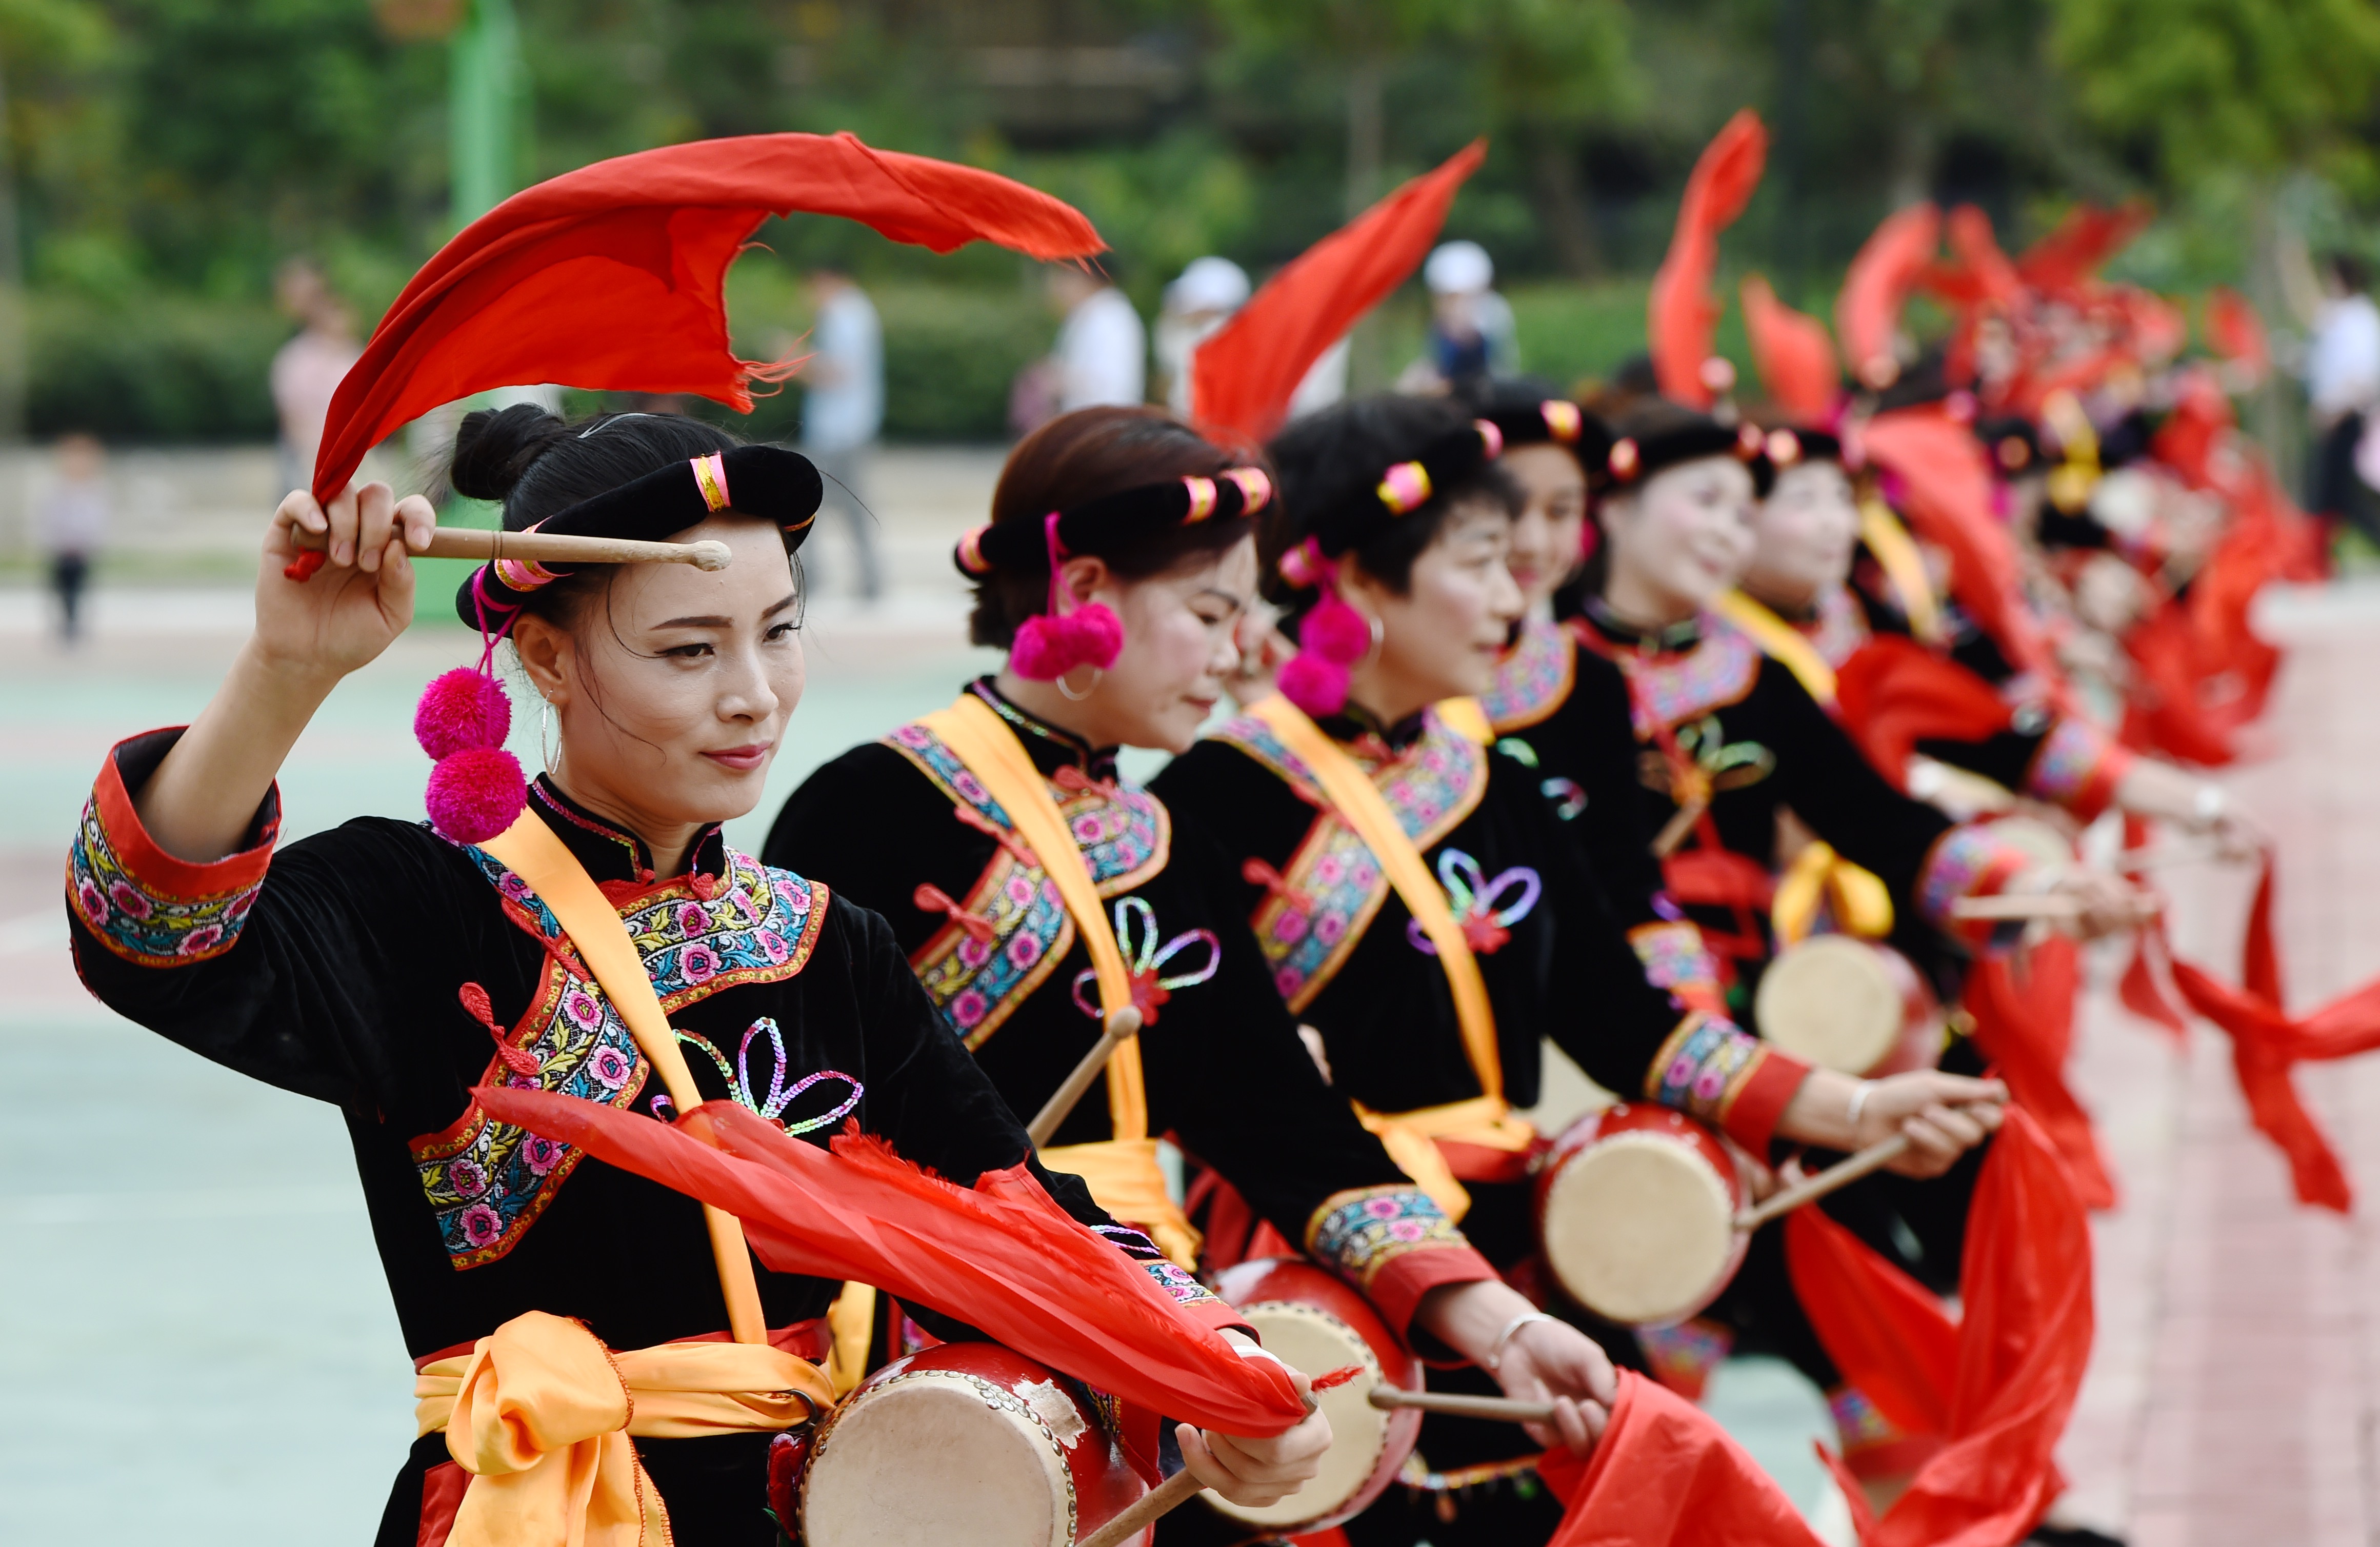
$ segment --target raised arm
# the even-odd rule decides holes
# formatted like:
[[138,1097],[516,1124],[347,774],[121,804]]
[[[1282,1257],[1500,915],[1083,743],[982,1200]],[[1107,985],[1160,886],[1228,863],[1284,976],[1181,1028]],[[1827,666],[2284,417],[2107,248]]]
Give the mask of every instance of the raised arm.
[[[254,631],[209,705],[132,798],[147,833],[164,852],[191,864],[210,864],[237,851],[292,745],[339,680],[376,658],[411,622],[416,578],[407,550],[425,549],[437,519],[428,502],[416,496],[398,502],[388,485],[375,482],[336,497],[326,511],[305,490],[291,492],[273,516],[260,563]],[[298,558],[295,532],[328,534],[328,562],[306,581],[292,580],[283,572]]]

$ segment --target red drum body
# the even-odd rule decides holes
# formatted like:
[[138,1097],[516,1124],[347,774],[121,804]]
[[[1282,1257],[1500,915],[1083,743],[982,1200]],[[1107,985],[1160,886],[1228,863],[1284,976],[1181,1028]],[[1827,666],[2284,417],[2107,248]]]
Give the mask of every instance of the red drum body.
[[1362,1296],[1333,1275],[1302,1260],[1275,1258],[1247,1261],[1220,1274],[1213,1287],[1257,1331],[1264,1347],[1293,1368],[1314,1377],[1352,1363],[1365,1372],[1346,1384],[1317,1394],[1317,1404],[1331,1424],[1333,1442],[1319,1476],[1277,1505],[1253,1508],[1226,1503],[1210,1491],[1201,1496],[1217,1512],[1270,1535],[1291,1536],[1323,1530],[1354,1517],[1386,1490],[1415,1446],[1423,1414],[1412,1408],[1385,1411],[1370,1407],[1367,1394],[1379,1384],[1416,1390],[1423,1384],[1424,1367]]
[[1761,1037],[1808,1063],[1858,1077],[1879,1077],[1937,1066],[1945,1042],[1944,1014],[1933,992],[1912,964],[1892,947],[1851,935],[1815,935],[1784,949],[1765,968],[1755,998],[1754,1014]]
[[856,1388],[821,1427],[800,1489],[800,1540],[827,1547],[1069,1547],[1147,1492],[1098,1414],[1048,1368],[1006,1348],[989,1344],[952,1344],[925,1350],[887,1365]]
[[1666,1107],[1623,1104],[1581,1118],[1556,1139],[1538,1173],[1535,1206],[1542,1253],[1558,1281],[1573,1299],[1602,1316],[1623,1323],[1667,1324],[1691,1317],[1714,1300],[1742,1263],[1748,1239],[1733,1223],[1750,1197],[1748,1169],[1735,1151],[1704,1125]]

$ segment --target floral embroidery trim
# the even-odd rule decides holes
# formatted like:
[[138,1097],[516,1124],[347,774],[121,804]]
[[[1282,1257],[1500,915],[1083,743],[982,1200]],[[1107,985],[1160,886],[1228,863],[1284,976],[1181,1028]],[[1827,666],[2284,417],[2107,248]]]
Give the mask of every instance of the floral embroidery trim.
[[1721,1017],[1698,1013],[1689,1015],[1666,1041],[1648,1070],[1645,1090],[1648,1099],[1722,1129],[1737,1095],[1745,1088],[1767,1057],[1767,1049],[1753,1037]]
[[268,797],[256,846],[205,866],[178,861],[154,848],[133,807],[116,761],[121,746],[112,751],[84,807],[64,874],[68,902],[76,916],[110,952],[142,967],[169,968],[209,961],[233,949],[261,891],[281,820],[277,789]]
[[2027,866],[2027,856],[1978,825],[1963,824],[1947,830],[1935,843],[1921,869],[1916,892],[1921,912],[1937,926],[1962,938],[1985,941],[1996,934],[1991,921],[1958,921],[1951,916],[1951,908],[1961,899],[1996,893]]
[[[1604,647],[1632,680],[1632,719],[1639,740],[1652,736],[1656,720],[1673,726],[1685,719],[1741,701],[1755,686],[1764,657],[1755,641],[1713,614],[1703,619],[1699,640],[1685,651],[1649,655]],[[1578,639],[1592,646],[1597,642],[1582,620],[1570,624]]]
[[[1542,895],[1542,880],[1534,867],[1512,866],[1489,881],[1477,861],[1466,852],[1451,847],[1440,852],[1436,870],[1454,917],[1475,954],[1493,954],[1510,940],[1510,926],[1532,912]],[[1426,954],[1436,956],[1437,949],[1416,919],[1407,921],[1408,942]],[[1518,890],[1516,900],[1504,902],[1505,894]]]
[[1468,1246],[1465,1239],[1429,1195],[1406,1183],[1337,1191],[1316,1208],[1305,1233],[1306,1253],[1360,1289],[1368,1287],[1374,1276],[1391,1261],[1412,1251]]
[[[411,1140],[408,1145],[451,1267],[462,1272],[507,1255],[543,1212],[583,1156],[583,1151],[490,1118],[475,1102],[448,1129]],[[596,982],[579,976],[558,957],[549,955],[540,993],[506,1040],[536,1059],[536,1074],[514,1072],[503,1058],[492,1058],[484,1082],[579,1097],[619,1108],[629,1106],[650,1071],[627,1028]]]
[[1558,622],[1533,622],[1524,624],[1513,648],[1499,662],[1492,683],[1479,701],[1492,726],[1500,733],[1540,723],[1557,711],[1569,697],[1574,681],[1576,639]]
[[1689,920],[1640,925],[1627,931],[1627,939],[1644,966],[1646,982],[1668,991],[1691,986],[1715,986],[1718,981],[1718,961],[1709,950],[1699,927]]
[[[1159,946],[1160,932],[1153,907],[1141,897],[1119,899],[1113,908],[1114,932],[1131,978],[1132,1003],[1140,1010],[1144,1029],[1154,1025],[1174,989],[1204,984],[1214,976],[1220,965],[1220,941],[1213,931],[1201,927],[1176,936]],[[1096,1000],[1085,995],[1097,985],[1096,970],[1086,968],[1077,974],[1071,988],[1074,1002],[1087,1016],[1100,1017],[1104,1011]],[[1206,946],[1204,964],[1195,970],[1167,974],[1163,969],[1174,958],[1195,945]]]
[[[1281,996],[1293,1011],[1302,1010],[1328,985],[1363,936],[1390,890],[1385,873],[1362,840],[1333,811],[1312,774],[1261,720],[1240,716],[1214,733],[1285,780],[1318,814],[1282,873],[1281,888],[1269,888],[1250,920]],[[1408,835],[1426,852],[1475,810],[1487,789],[1487,749],[1443,723],[1434,710],[1427,713],[1422,734],[1404,753],[1366,769]],[[1348,749],[1360,764],[1370,761],[1365,743]]]
[[[839,1081],[849,1088],[849,1094],[832,1110],[820,1116],[782,1124],[788,1135],[800,1135],[834,1123],[855,1110],[865,1093],[861,1082],[835,1070],[816,1070],[788,1085],[783,1082],[789,1069],[782,1032],[774,1018],[763,1016],[744,1032],[734,1066],[709,1038],[681,1030],[674,1031],[675,1041],[697,1049],[708,1057],[725,1080],[735,1101],[768,1119],[775,1122],[795,1098],[815,1084],[830,1080]],[[749,1076],[748,1057],[755,1039],[765,1033],[774,1058],[766,1095],[760,1094]]]
[[2060,718],[2039,746],[2024,780],[2025,792],[2044,801],[2075,809],[2093,804],[2102,806],[2119,769],[2120,753],[2110,738],[2088,722],[2071,715]]
[[1219,1299],[1186,1270],[1172,1262],[1161,1259],[1142,1261],[1139,1264],[1178,1306],[1188,1306],[1205,1302],[1220,1303]]
[[[953,802],[958,815],[1004,838],[960,909],[990,927],[968,929],[956,918],[930,937],[910,958],[913,970],[971,1052],[980,1047],[1040,985],[1073,947],[1076,928],[1056,887],[1014,833],[1007,815],[955,754],[927,728],[911,723],[884,739]],[[1170,857],[1170,816],[1153,795],[1135,788],[1082,780],[1051,784],[1051,792],[1102,898],[1126,892],[1161,871]]]

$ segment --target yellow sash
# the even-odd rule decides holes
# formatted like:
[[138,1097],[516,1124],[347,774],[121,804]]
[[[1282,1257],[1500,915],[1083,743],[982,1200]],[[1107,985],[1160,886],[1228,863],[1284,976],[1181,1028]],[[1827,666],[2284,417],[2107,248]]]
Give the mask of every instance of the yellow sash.
[[1447,1169],[1431,1139],[1447,1138],[1508,1151],[1525,1150],[1536,1136],[1525,1121],[1511,1118],[1506,1105],[1493,1010],[1475,958],[1435,877],[1371,778],[1305,714],[1282,695],[1273,695],[1249,708],[1312,773],[1338,816],[1366,843],[1407,910],[1431,941],[1450,985],[1468,1061],[1484,1094],[1480,1097],[1405,1114],[1358,1113],[1400,1166],[1455,1219],[1467,1210],[1469,1196]]
[[1739,590],[1730,590],[1717,598],[1713,609],[1752,638],[1766,654],[1786,665],[1809,694],[1822,707],[1831,707],[1837,699],[1837,675],[1809,639],[1764,604]]
[[1940,610],[1922,553],[1900,519],[1882,501],[1871,498],[1860,504],[1860,536],[1893,586],[1914,637],[1927,644],[1941,644],[1944,633]]
[[1477,697],[1463,696],[1441,701],[1434,708],[1442,723],[1466,739],[1481,746],[1492,745],[1496,740],[1496,734],[1485,707]]
[[832,1406],[834,1393],[814,1365],[764,1343],[675,1342],[638,1350],[611,1351],[576,1321],[532,1311],[504,1323],[465,1356],[435,1360],[417,1373],[417,1433],[446,1432],[449,1454],[471,1477],[447,1539],[450,1547],[638,1547],[670,1541],[667,1509],[636,1455],[631,1437],[687,1438],[734,1432],[781,1432]]
[[[520,876],[548,906],[625,1024],[681,1115],[704,1101],[664,1014],[643,962],[617,912],[568,848],[534,812],[525,811],[505,832],[480,846]],[[704,1209],[734,1338],[738,1344],[767,1344],[767,1329],[750,1255],[738,1220],[708,1203]]]
[[[1081,852],[1041,773],[1006,722],[983,699],[969,692],[920,721],[961,759],[1002,808],[1056,887],[1089,952],[1105,1020],[1133,1004],[1131,978],[1105,906]],[[1111,1142],[1043,1151],[1044,1164],[1082,1176],[1096,1200],[1115,1217],[1147,1228],[1163,1251],[1184,1267],[1194,1267],[1199,1237],[1169,1196],[1148,1132],[1145,1076],[1136,1037],[1120,1043],[1106,1064],[1105,1078],[1112,1127]]]
[[1814,840],[1797,854],[1778,882],[1771,908],[1772,928],[1779,948],[1798,943],[1811,933],[1822,900],[1831,900],[1839,925],[1844,932],[1867,938],[1880,938],[1892,933],[1894,912],[1889,890],[1876,875],[1840,857],[1828,843]]

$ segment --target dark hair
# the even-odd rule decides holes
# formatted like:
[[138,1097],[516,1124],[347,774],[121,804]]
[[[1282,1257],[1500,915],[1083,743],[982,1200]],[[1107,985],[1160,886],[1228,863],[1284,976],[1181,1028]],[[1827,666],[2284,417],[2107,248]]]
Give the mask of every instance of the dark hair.
[[2342,250],[2334,250],[2326,255],[2325,265],[2343,288],[2351,293],[2362,293],[2371,288],[2371,268],[2360,254]]
[[[685,416],[644,413],[610,414],[567,422],[531,403],[466,414],[457,430],[448,474],[450,486],[465,497],[502,502],[504,529],[519,532],[582,502],[611,491],[659,469],[745,443],[723,429]],[[611,566],[584,569],[540,590],[524,610],[567,626],[590,597],[607,587]]]
[[[1317,598],[1317,593],[1293,586],[1279,574],[1279,558],[1306,536],[1316,521],[1337,506],[1367,498],[1390,466],[1420,455],[1424,449],[1468,425],[1472,417],[1448,399],[1377,394],[1346,401],[1296,421],[1276,438],[1269,448],[1277,466],[1281,498],[1263,522],[1258,544],[1267,596],[1294,614]],[[1434,489],[1426,502],[1393,519],[1375,506],[1380,521],[1348,550],[1366,573],[1401,595],[1409,585],[1414,563],[1437,536],[1451,509],[1484,497],[1509,514],[1517,513],[1523,497],[1508,471],[1488,461],[1469,476]]]
[[[995,526],[1019,522],[1041,523],[1052,512],[1065,512],[1141,486],[1190,477],[1212,477],[1252,460],[1232,454],[1156,407],[1098,406],[1062,415],[1028,435],[1011,452],[991,498],[990,522]],[[1100,558],[1121,579],[1138,580],[1164,573],[1194,555],[1223,552],[1250,535],[1255,523],[1245,517],[1186,524],[1070,550]],[[969,637],[976,644],[1004,649],[1012,646],[1019,626],[1046,609],[1050,577],[1046,564],[1021,569],[1004,565],[976,581]]]

